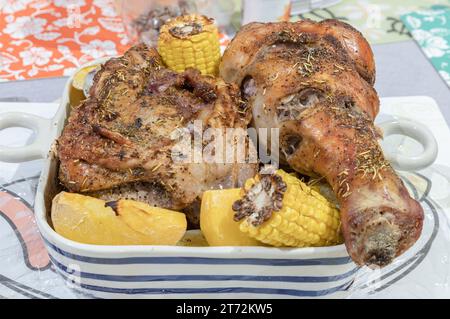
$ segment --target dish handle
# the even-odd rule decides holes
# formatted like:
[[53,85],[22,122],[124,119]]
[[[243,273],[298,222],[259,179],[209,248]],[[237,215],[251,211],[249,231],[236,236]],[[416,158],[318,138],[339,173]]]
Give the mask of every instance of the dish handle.
[[392,153],[385,152],[385,156],[391,163],[395,169],[406,171],[414,171],[423,169],[433,164],[437,157],[438,153],[438,144],[433,134],[426,126],[414,121],[403,119],[397,119],[377,124],[384,131],[384,137],[392,135],[403,135],[411,138],[419,142],[423,148],[423,152],[416,156],[407,156],[403,155],[398,152]]
[[44,118],[31,114],[19,112],[11,112],[7,113],[0,113],[0,130],[12,127],[23,127],[33,130],[35,137],[31,144],[20,147],[8,147],[0,144],[0,161],[6,162],[15,163],[45,158],[47,154],[49,145],[49,140],[51,135],[52,121],[53,120]]

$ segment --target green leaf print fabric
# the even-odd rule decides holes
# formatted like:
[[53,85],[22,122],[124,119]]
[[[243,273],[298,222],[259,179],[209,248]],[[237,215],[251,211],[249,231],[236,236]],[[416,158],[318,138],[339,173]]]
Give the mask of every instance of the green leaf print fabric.
[[401,18],[413,37],[422,49],[426,56],[430,59],[432,63],[446,83],[450,88],[450,8],[441,7],[439,8],[412,12],[401,16]]
[[401,15],[420,10],[426,10],[435,5],[450,6],[450,0],[400,0],[396,1],[392,0],[342,0],[340,3],[323,9],[317,9],[305,14],[291,17],[293,21],[300,19],[308,18],[314,20],[319,20],[333,18],[342,20],[351,24],[363,33],[363,34],[371,44],[377,44],[397,42],[410,40],[411,36],[407,29],[400,18]]

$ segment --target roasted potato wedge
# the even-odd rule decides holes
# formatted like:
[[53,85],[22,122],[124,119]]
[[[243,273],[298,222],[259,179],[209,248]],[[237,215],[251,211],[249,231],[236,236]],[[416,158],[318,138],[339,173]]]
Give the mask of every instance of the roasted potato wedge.
[[200,216],[200,228],[207,241],[210,246],[257,246],[262,244],[240,231],[239,226],[240,223],[234,221],[233,218],[234,212],[232,208],[233,203],[241,197],[241,189],[226,189],[224,190],[212,190],[204,192],[202,198],[202,202]]
[[61,192],[53,199],[51,217],[55,231],[66,238],[82,243],[101,245],[175,245],[185,234],[187,226],[185,215],[181,213],[151,206],[140,202],[129,200],[121,200],[111,203],[91,197],[73,193]]

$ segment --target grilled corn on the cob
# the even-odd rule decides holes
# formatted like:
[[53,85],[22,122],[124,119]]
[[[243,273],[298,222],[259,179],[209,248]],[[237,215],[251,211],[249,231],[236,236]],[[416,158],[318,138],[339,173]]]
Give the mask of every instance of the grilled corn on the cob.
[[218,66],[220,62],[220,47],[218,31],[212,20],[204,16],[194,15],[186,15],[175,18],[161,28],[158,44],[158,50],[166,65],[174,71],[181,72],[190,67],[196,68],[206,75],[216,75],[218,71]]
[[252,237],[268,245],[277,246],[303,247],[336,245],[342,242],[340,231],[340,219],[338,209],[321,195],[294,176],[279,170],[270,174],[261,174],[247,181],[244,188],[244,197],[234,203],[233,209],[236,213],[235,220],[240,222],[240,230]]

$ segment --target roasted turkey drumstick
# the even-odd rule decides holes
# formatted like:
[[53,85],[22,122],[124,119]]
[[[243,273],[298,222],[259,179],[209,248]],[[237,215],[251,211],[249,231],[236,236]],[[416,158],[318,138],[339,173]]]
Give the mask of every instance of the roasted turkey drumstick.
[[411,246],[420,236],[423,220],[423,211],[420,205],[410,197],[402,182],[385,158],[377,141],[380,136],[373,122],[379,110],[379,100],[373,85],[375,77],[374,61],[370,47],[362,35],[347,24],[332,19],[321,22],[303,21],[295,23],[254,23],[244,26],[226,50],[220,68],[220,74],[225,80],[239,85],[253,112],[253,123],[256,128],[280,128],[280,160],[299,172],[316,177],[325,177],[333,189],[340,204],[343,234],[348,252],[357,264],[385,266]]

